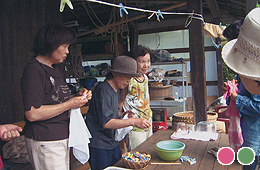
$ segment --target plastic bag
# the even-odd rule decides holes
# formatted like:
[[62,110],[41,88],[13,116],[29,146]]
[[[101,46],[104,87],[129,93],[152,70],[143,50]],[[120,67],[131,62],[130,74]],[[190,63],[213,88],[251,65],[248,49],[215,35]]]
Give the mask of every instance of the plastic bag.
[[153,51],[153,58],[154,60],[152,61],[157,62],[163,62],[168,61],[171,57],[170,53],[166,50],[158,49],[157,49]]

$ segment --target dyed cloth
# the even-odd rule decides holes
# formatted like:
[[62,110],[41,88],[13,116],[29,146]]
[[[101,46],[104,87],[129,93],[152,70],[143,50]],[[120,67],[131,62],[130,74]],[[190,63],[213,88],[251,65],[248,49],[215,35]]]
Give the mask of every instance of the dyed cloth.
[[3,163],[0,155],[0,169],[4,168],[3,167]]
[[[230,117],[229,135],[229,142],[231,146],[231,148],[233,148],[235,152],[237,152],[243,142],[243,138],[241,129],[240,124],[240,116],[238,111],[236,107],[236,101],[232,100],[230,100],[230,103],[226,112],[225,111],[226,116]],[[227,90],[224,95],[225,100],[226,99],[230,96],[232,95],[233,86],[232,85],[232,81],[228,81],[227,84]],[[238,93],[238,89],[236,86],[236,90]]]

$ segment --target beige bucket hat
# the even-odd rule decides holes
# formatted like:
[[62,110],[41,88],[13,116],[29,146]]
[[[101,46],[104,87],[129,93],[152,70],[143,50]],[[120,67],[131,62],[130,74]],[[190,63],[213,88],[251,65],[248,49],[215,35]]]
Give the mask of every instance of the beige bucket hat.
[[109,71],[113,73],[121,74],[129,76],[138,77],[142,76],[141,75],[141,73],[137,73],[137,64],[136,60],[130,57],[126,56],[120,56],[116,57],[112,65],[112,68],[108,68]]
[[[249,79],[260,81],[260,8],[256,8],[252,10],[251,10],[246,17],[242,26],[239,33],[238,38],[228,42],[223,48],[222,51],[222,57],[227,66],[240,75]],[[243,83],[245,84],[244,80]]]

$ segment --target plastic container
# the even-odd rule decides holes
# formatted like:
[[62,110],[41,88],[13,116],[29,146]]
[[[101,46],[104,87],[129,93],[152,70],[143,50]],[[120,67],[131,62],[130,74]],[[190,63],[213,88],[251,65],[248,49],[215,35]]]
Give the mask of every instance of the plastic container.
[[216,129],[214,123],[207,121],[202,121],[198,123],[197,126],[196,131],[199,132],[210,133],[214,134],[216,133]]

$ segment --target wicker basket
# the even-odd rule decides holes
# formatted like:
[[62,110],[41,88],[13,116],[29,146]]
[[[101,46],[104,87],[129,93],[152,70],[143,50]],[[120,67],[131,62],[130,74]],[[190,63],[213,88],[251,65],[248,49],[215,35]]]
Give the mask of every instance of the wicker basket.
[[[172,128],[175,129],[176,129],[176,124],[179,122],[183,122],[187,124],[194,124],[193,113],[193,111],[188,111],[184,112],[178,112],[173,114],[172,119]],[[216,112],[207,112],[207,121],[209,121],[215,123],[217,119],[218,116]]]
[[[122,155],[122,159],[127,168],[134,169],[145,169],[148,165],[151,160],[151,156],[146,160],[145,160],[134,162],[129,161],[124,158],[127,154],[128,156],[128,153],[136,153],[136,151],[130,151],[132,152],[127,152]],[[141,151],[138,153],[145,154],[147,155],[149,153]]]
[[147,83],[149,84],[149,87],[163,87],[163,85],[164,87],[163,82],[157,82],[153,81],[155,82],[151,82]]
[[173,87],[172,85],[168,85],[164,86],[163,85],[153,86],[149,84],[149,88],[150,100],[164,100],[164,98],[168,97],[172,97],[173,95]]

